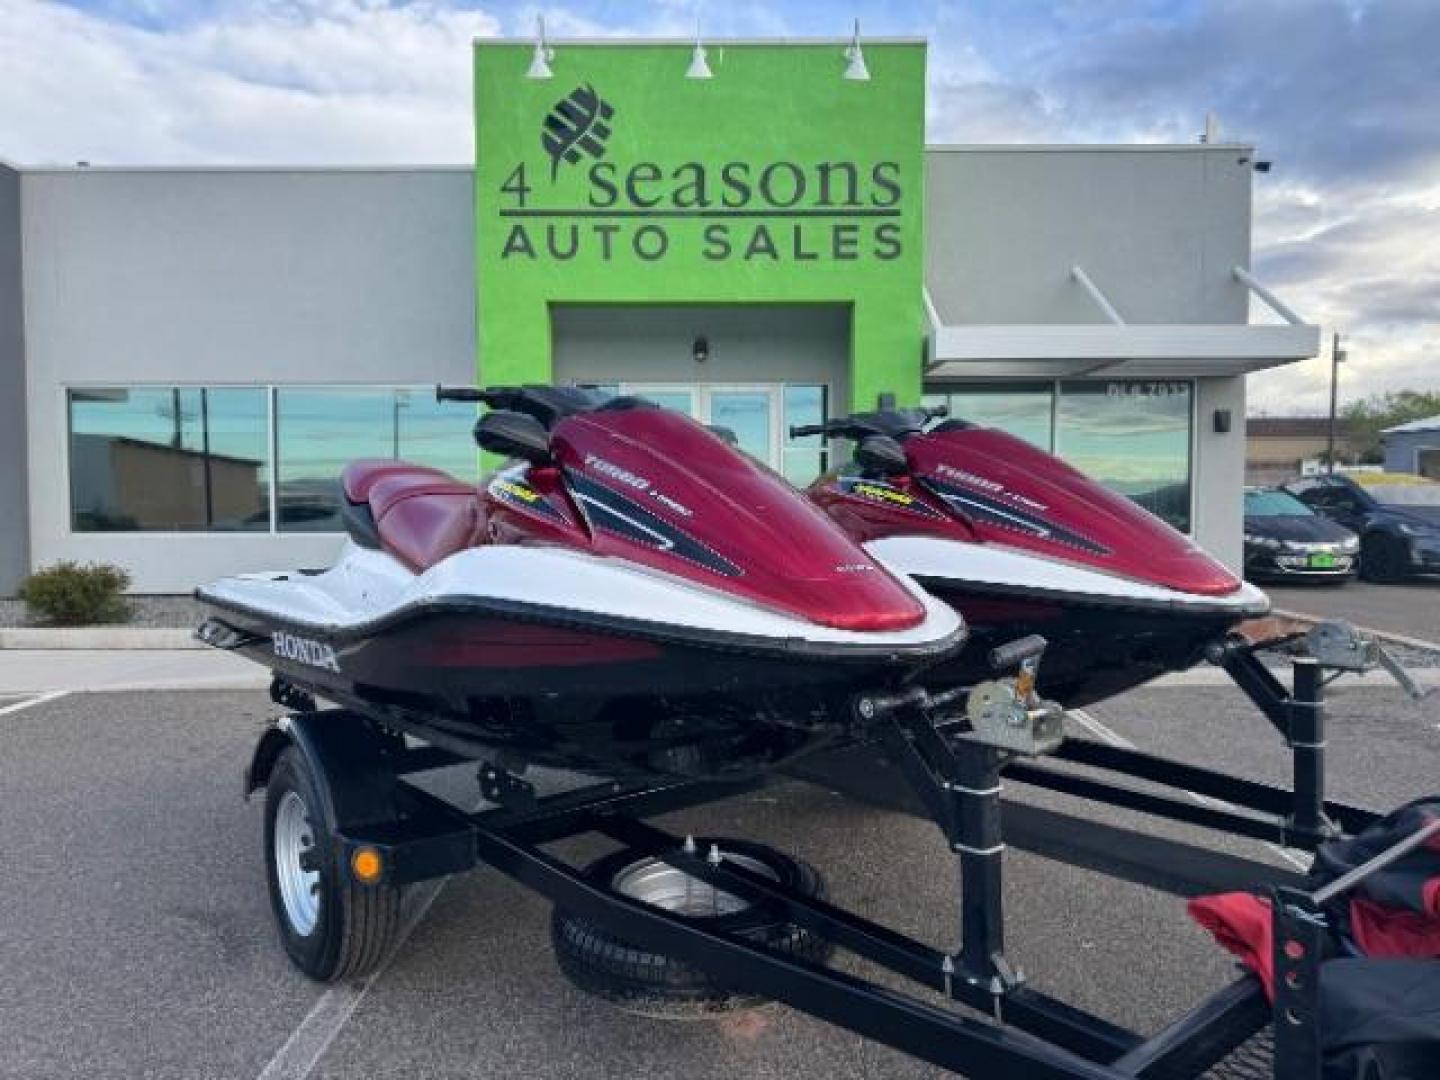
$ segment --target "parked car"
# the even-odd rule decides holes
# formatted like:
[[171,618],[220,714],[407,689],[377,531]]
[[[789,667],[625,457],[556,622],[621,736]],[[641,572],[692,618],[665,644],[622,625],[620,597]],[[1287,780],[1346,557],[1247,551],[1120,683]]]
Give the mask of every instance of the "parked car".
[[1371,581],[1398,581],[1418,572],[1440,573],[1440,483],[1409,474],[1377,473],[1305,477],[1284,487],[1317,512],[1359,534],[1361,538],[1360,575]]
[[1252,488],[1246,490],[1244,498],[1244,575],[1251,580],[1290,578],[1344,583],[1354,576],[1359,561],[1360,539],[1353,531],[1317,513],[1290,492],[1276,488]]

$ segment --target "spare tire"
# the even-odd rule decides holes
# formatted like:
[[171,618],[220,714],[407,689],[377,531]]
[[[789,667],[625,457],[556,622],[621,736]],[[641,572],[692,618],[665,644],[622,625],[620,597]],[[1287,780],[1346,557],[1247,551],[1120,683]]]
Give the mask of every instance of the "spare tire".
[[[559,968],[575,986],[626,1011],[663,1019],[704,1019],[766,1003],[765,998],[725,986],[705,972],[660,953],[630,943],[594,922],[558,907],[552,915],[552,940]],[[592,863],[582,872],[591,881],[613,891],[793,957],[823,964],[833,950],[832,943],[786,921],[783,912],[769,905],[756,904],[714,888],[652,856],[624,848]],[[824,898],[825,886],[819,874],[812,866],[766,845],[740,840],[706,837],[695,840],[699,852],[709,852],[715,846],[725,858],[754,873],[768,876],[805,897]]]

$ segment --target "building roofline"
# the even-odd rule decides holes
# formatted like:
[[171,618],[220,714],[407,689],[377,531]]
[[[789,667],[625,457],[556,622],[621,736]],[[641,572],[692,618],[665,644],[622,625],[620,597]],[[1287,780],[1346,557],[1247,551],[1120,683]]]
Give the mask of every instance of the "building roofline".
[[11,165],[15,170],[24,174],[104,173],[110,174],[123,173],[157,174],[164,173],[202,174],[211,173],[235,174],[355,173],[474,173],[474,164],[456,163],[452,164],[399,164],[395,165],[239,164],[180,164],[176,165],[154,164],[81,165],[73,164]]
[[926,143],[926,153],[1030,152],[1075,152],[1080,153],[1103,152],[1202,152],[1213,151],[1236,152],[1254,152],[1254,145],[1245,143],[991,143]]
[[[554,37],[547,33],[545,39],[547,46],[559,47],[563,46],[598,47],[621,45],[633,47],[694,47],[696,40],[695,36],[673,37]],[[702,33],[700,43],[706,47],[729,46],[771,46],[776,45],[815,46],[847,46],[853,43],[852,36],[834,37],[713,37]],[[913,45],[928,47],[928,39],[922,36],[890,36],[874,37],[861,35],[859,39],[862,46]],[[534,34],[525,36],[477,37],[472,39],[473,46],[517,46],[532,47],[536,41]]]
[[[362,164],[306,164],[284,163],[252,164],[91,164],[57,163],[23,164],[0,156],[0,165],[22,174],[106,173],[165,174],[365,174],[474,172],[472,163]],[[925,154],[974,153],[1162,153],[1205,151],[1253,152],[1253,147],[1243,144],[1170,144],[998,143],[942,144],[927,143],[924,147]]]

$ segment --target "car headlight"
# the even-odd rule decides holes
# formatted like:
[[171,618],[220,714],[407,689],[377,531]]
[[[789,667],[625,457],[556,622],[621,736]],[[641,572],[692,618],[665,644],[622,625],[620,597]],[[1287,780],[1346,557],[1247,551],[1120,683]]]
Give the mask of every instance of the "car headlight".
[[1263,548],[1271,550],[1279,550],[1283,545],[1281,541],[1277,539],[1268,537],[1252,535],[1247,534],[1244,538],[1245,542]]
[[1341,542],[1339,550],[1344,553],[1354,553],[1358,551],[1360,546],[1360,542],[1358,537],[1352,537]]
[[1440,536],[1440,531],[1437,531],[1434,527],[1422,525],[1414,525],[1402,522],[1399,526],[1400,531],[1405,535],[1417,538],[1430,538]]

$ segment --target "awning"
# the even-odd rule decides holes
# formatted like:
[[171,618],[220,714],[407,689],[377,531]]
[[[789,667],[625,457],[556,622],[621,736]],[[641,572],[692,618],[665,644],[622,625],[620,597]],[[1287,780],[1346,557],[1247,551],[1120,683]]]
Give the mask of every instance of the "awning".
[[1320,352],[1320,327],[1305,322],[1239,266],[1233,274],[1284,320],[1282,324],[1128,324],[1080,266],[1071,270],[1071,279],[1089,295],[1106,322],[1078,324],[975,325],[943,323],[927,292],[926,307],[930,323],[926,371],[926,379],[993,379],[1074,377],[1103,372],[1105,376],[1158,378],[1242,374],[1313,358]]

